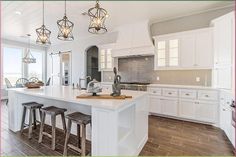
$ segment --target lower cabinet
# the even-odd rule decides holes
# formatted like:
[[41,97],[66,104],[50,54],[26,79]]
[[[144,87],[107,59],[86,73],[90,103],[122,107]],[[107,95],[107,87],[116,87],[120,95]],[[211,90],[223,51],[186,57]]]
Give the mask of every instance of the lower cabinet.
[[212,122],[212,123],[216,122],[216,116],[218,112],[217,113],[218,107],[217,108],[218,104],[217,102],[198,102],[197,100],[196,105],[196,112],[195,110],[196,116],[196,120],[204,121],[208,122]]
[[194,119],[195,119],[195,113],[196,107],[195,107],[196,105],[194,101],[190,100],[180,100],[179,103],[179,116],[183,118]]
[[162,114],[163,114],[171,116],[178,116],[178,100],[174,99],[167,99],[163,98],[162,100],[161,98],[161,104]]
[[153,113],[156,113],[161,114],[162,113],[161,110],[162,102],[161,98],[154,96],[150,96],[150,100],[149,111]]

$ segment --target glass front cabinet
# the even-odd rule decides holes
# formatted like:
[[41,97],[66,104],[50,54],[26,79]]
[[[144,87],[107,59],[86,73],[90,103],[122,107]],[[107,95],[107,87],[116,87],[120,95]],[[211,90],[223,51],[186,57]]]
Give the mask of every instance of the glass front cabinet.
[[106,44],[108,45],[103,45],[99,46],[99,71],[113,71],[113,67],[116,65],[117,61],[117,59],[112,57],[112,51],[113,45],[111,44]]

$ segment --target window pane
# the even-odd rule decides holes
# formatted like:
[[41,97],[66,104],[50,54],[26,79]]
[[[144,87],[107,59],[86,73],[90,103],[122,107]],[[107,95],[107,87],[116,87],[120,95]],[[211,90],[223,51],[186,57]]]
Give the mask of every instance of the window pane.
[[101,62],[105,62],[105,56],[101,56],[100,61]]
[[165,41],[159,41],[158,44],[158,49],[165,49]]
[[165,59],[158,59],[158,66],[165,66]]
[[31,52],[34,58],[36,58],[36,63],[34,63],[28,64],[28,78],[35,77],[36,77],[40,80],[43,80],[43,75],[42,77],[43,71],[43,54],[42,52],[32,51]]
[[104,69],[105,67],[105,63],[101,63],[101,69]]
[[169,53],[170,57],[176,57],[177,59],[178,55],[178,48],[172,48],[172,50],[171,48],[169,52],[170,54]]
[[165,58],[165,52],[161,52],[163,53],[158,53],[158,59],[163,58]]
[[[6,78],[10,81],[12,85],[14,85],[17,79],[22,77],[22,59],[23,49],[17,48],[12,48],[4,47],[3,50],[3,81]],[[2,82],[5,84],[5,81]]]
[[105,56],[105,50],[101,50],[100,54],[101,53],[100,55],[102,56]]
[[170,40],[169,43],[169,47],[172,48],[178,47],[178,39],[173,39],[175,40]]
[[170,66],[178,66],[178,58],[170,58],[169,63]]
[[107,62],[107,68],[112,68],[112,63],[111,62]]

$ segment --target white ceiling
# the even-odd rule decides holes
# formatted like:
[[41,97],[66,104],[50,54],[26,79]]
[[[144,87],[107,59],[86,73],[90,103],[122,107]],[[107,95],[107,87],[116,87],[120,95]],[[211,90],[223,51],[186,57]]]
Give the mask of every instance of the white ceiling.
[[[123,24],[148,19],[152,21],[158,21],[186,15],[205,11],[210,9],[219,8],[226,6],[233,5],[233,1],[163,1],[101,1],[101,6],[107,10],[110,15],[106,22],[106,26],[110,32],[116,27]],[[6,39],[22,41],[24,42],[25,39],[21,37],[28,33],[32,34],[32,40],[36,39],[35,29],[41,26],[42,22],[42,2],[38,1],[2,1],[2,9],[1,7],[2,15],[2,37]],[[67,12],[69,20],[75,23],[73,34],[74,34],[75,39],[86,37],[90,35],[87,30],[89,21],[88,17],[81,14],[81,13],[85,12],[90,8],[94,6],[95,2],[91,1],[67,1]],[[46,27],[52,31],[51,40],[53,44],[60,43],[60,41],[56,39],[58,29],[56,23],[57,20],[62,18],[64,14],[64,1],[45,1],[45,23]],[[16,14],[16,11],[20,11],[22,14],[20,15]]]

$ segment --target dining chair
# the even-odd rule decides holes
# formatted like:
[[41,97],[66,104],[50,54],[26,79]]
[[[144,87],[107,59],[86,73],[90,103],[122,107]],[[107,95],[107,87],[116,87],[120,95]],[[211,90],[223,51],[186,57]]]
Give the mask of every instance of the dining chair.
[[31,77],[30,79],[29,77],[29,82],[37,83],[39,80],[37,77]]
[[5,78],[5,83],[8,89],[9,88],[13,88],[12,84],[10,83],[9,79]]
[[51,78],[49,76],[48,82],[47,80],[46,86],[49,86],[50,84],[50,82]]
[[25,86],[25,84],[29,82],[29,80],[25,78],[19,78],[16,82],[16,86],[17,88],[21,88]]

